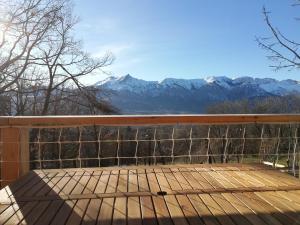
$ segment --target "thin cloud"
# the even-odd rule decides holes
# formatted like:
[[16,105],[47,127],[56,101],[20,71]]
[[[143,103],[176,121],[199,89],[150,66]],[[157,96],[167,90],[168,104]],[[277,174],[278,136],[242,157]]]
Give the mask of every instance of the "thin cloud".
[[87,30],[87,32],[90,32],[100,34],[105,34],[115,32],[119,29],[119,23],[116,19],[110,18],[100,18],[94,20],[93,23],[82,22],[79,26],[83,29]]
[[124,43],[126,44],[110,44],[104,45],[98,48],[96,52],[91,55],[95,57],[100,57],[107,53],[108,52],[112,53],[115,57],[117,57],[123,55],[132,51],[135,49],[134,45],[129,43]]

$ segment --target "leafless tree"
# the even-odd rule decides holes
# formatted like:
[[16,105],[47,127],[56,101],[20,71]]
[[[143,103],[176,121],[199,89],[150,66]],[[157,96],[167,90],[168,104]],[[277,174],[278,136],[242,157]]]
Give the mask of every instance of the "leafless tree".
[[[263,15],[267,26],[271,33],[271,37],[263,38],[261,37],[255,38],[259,45],[261,47],[268,52],[267,58],[274,62],[269,66],[276,70],[285,68],[290,70],[292,69],[296,69],[300,67],[300,52],[299,48],[300,46],[300,42],[293,40],[286,35],[281,32],[272,22],[270,16],[270,12],[267,11],[265,7],[263,7]],[[296,0],[292,6],[297,6],[300,4],[300,0]]]
[[0,40],[0,91],[3,92],[10,88],[12,88],[31,64],[32,62],[31,56],[35,51],[37,46],[42,44],[46,40],[50,30],[57,25],[58,19],[58,13],[63,6],[63,2],[57,0],[53,1],[35,0],[14,0],[10,1],[6,0],[2,0],[0,3],[1,10],[0,15],[0,27],[1,31]]
[[[108,53],[101,58],[92,58],[88,53],[84,52],[80,41],[74,39],[74,26],[78,23],[78,18],[73,13],[72,2],[69,0],[0,0],[2,19],[0,23],[1,34],[0,41],[0,93],[8,92],[12,94],[11,101],[14,106],[12,112],[13,114],[24,115],[24,114],[43,115],[57,113],[58,106],[64,107],[60,110],[68,114],[68,110],[64,109],[66,101],[70,101],[74,104],[82,105],[81,101],[85,98],[85,106],[95,113],[100,111],[109,112],[115,112],[108,103],[97,98],[98,92],[90,87],[83,85],[80,80],[91,73],[102,72],[102,68],[109,65],[113,62],[113,56]],[[57,107],[52,110],[51,107]]]
[[[34,60],[34,65],[41,67],[41,71],[44,76],[44,84],[45,88],[44,93],[44,99],[41,114],[44,115],[48,114],[51,101],[53,101],[52,97],[59,91],[66,91],[68,84],[73,84],[80,92],[80,94],[85,96],[89,99],[92,99],[91,94],[85,86],[81,83],[79,79],[96,71],[101,71],[102,68],[112,63],[113,59],[112,55],[108,53],[101,58],[96,59],[91,57],[86,52],[82,51],[82,47],[80,42],[74,39],[72,34],[74,27],[78,20],[72,13],[72,6],[69,4],[60,10],[58,15],[59,19],[57,24],[51,30],[51,35],[49,35],[47,39],[39,48],[39,52],[32,56]],[[64,90],[60,88],[64,86]]]

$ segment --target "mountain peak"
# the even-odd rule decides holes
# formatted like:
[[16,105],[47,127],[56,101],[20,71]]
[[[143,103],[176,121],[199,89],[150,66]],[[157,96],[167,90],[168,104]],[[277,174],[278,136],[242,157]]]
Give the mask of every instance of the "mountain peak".
[[229,81],[233,80],[225,76],[209,76],[203,79],[209,83],[211,83],[217,81]]
[[129,91],[137,93],[141,93],[150,88],[153,88],[158,82],[147,81],[133,77],[129,74],[125,75],[118,78],[114,77],[110,77],[106,79],[103,81],[98,82],[94,85],[100,86],[104,88],[116,91]]
[[120,81],[127,81],[133,79],[137,79],[133,77],[129,74],[126,75],[119,78]]
[[208,84],[213,84],[213,83],[225,88],[230,88],[232,83],[232,79],[229,78],[225,76],[211,76],[204,79]]

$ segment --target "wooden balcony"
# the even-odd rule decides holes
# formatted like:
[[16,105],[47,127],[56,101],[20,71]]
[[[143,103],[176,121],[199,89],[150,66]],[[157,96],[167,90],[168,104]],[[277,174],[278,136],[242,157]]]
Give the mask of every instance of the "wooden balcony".
[[[0,224],[290,224],[300,224],[300,179],[279,171],[276,167],[279,157],[288,156],[294,173],[298,168],[299,153],[298,146],[298,125],[300,121],[300,115],[185,115],[181,116],[85,116],[49,117],[0,117],[1,135],[1,179],[3,187],[0,191]],[[48,143],[39,138],[35,141],[30,140],[31,129],[49,128],[59,129],[63,127],[100,126],[119,127],[126,126],[155,126],[167,125],[175,126],[179,125],[225,125],[225,134],[220,138],[225,150],[221,152],[222,164],[210,164],[208,159],[217,154],[207,151],[206,155],[193,155],[192,148],[196,141],[201,139],[190,133],[187,138],[190,152],[177,155],[173,146],[183,140],[175,136],[173,128],[170,141],[172,148],[169,164],[163,166],[154,159],[155,165],[141,165],[139,158],[149,158],[166,157],[153,154],[141,157],[137,154],[133,154],[133,163],[126,165],[119,162],[122,158],[120,144],[123,140],[118,137],[115,141],[119,150],[115,156],[117,164],[113,167],[73,168],[62,168],[60,163],[58,169],[45,169],[44,161],[48,160],[39,155],[37,160],[30,157],[32,143],[39,145]],[[242,129],[238,129],[243,135],[239,137],[230,136],[228,126],[235,126],[239,124],[273,124],[277,133],[272,137],[264,137],[264,126],[259,126],[260,137],[250,137],[261,144],[256,163],[249,164],[249,162],[238,157],[238,161],[244,163],[232,163],[231,158],[236,160],[236,155],[245,157],[247,151],[240,154],[228,152],[237,139],[241,141],[243,148],[248,137]],[[275,141],[274,154],[267,158],[263,142],[270,139]],[[291,138],[281,135],[283,129],[282,125],[291,129]],[[176,156],[187,158],[189,163],[179,164]],[[272,159],[272,167],[261,164],[265,158]],[[40,169],[29,170],[32,162],[40,164]],[[280,143],[289,144],[290,150],[287,155]],[[131,151],[137,152],[139,139],[137,134],[134,140],[128,140],[136,143],[136,148]],[[154,139],[148,140],[155,144],[163,140],[154,135]],[[76,156],[80,167],[84,156],[80,154]],[[208,157],[200,162],[206,164],[197,164],[197,159]],[[98,155],[96,160],[102,160],[103,155]],[[59,155],[58,162],[66,160]],[[59,138],[59,150],[63,141]],[[212,138],[209,133],[206,143]],[[97,143],[103,141],[98,138]]]

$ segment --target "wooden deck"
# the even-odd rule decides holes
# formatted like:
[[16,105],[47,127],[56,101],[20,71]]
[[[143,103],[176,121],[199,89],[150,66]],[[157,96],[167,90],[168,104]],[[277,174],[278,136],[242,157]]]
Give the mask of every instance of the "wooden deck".
[[195,224],[263,224],[300,224],[300,180],[261,165],[235,165],[186,165],[103,168],[44,170],[32,171],[11,185],[6,187],[0,191],[0,224],[69,224],[122,224],[165,225],[172,224],[176,225]]

